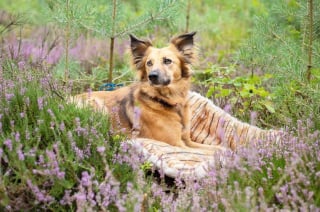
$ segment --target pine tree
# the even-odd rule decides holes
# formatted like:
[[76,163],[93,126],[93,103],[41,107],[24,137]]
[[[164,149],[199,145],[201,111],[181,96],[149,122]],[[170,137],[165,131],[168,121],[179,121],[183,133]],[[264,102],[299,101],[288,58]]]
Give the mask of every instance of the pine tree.
[[[250,39],[243,46],[239,52],[239,61],[242,61],[250,69],[254,71],[259,69],[265,72],[273,74],[273,91],[276,95],[279,108],[282,110],[283,114],[296,120],[311,116],[318,117],[320,114],[320,107],[318,103],[320,99],[320,88],[319,90],[320,79],[320,0],[310,0],[306,1],[300,0],[281,1],[273,0],[262,3],[264,13],[254,19],[254,27]],[[317,127],[320,128],[320,122],[317,120]]]

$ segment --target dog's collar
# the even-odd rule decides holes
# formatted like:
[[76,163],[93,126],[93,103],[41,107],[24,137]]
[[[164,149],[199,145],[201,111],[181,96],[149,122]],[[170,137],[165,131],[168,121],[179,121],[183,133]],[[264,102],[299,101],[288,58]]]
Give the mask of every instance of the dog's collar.
[[157,102],[163,106],[167,108],[173,108],[177,106],[178,104],[179,103],[171,104],[164,100],[160,98],[156,97],[149,96],[147,93],[143,92],[141,92],[143,95],[144,96],[151,100],[155,102]]

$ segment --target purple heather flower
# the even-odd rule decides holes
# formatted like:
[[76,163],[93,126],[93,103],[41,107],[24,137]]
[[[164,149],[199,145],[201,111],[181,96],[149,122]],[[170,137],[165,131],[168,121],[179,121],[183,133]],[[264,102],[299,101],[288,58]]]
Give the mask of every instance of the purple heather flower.
[[32,184],[31,180],[28,179],[27,182],[28,187],[29,187],[35,196],[37,200],[37,201],[42,202],[49,203],[55,200],[54,199],[54,198],[47,194],[46,193],[45,191],[41,190],[35,185]]
[[23,112],[21,112],[20,115],[21,118],[24,118],[25,117],[25,113]]
[[75,193],[75,197],[78,203],[77,205],[80,203],[85,204],[86,200],[86,194],[79,191],[76,195]]
[[60,126],[59,127],[61,131],[65,131],[65,126],[64,122],[61,122]]
[[10,139],[6,139],[4,142],[5,146],[11,151],[12,151],[12,140]]
[[50,123],[50,129],[52,129],[53,131],[55,124],[55,123],[56,122],[52,121]]
[[26,65],[25,61],[20,61],[19,60],[18,65],[19,70],[24,70]]
[[77,125],[79,127],[81,125],[80,120],[80,118],[78,117],[76,117],[75,120],[76,127]]
[[257,116],[257,112],[251,112],[250,115],[250,123],[251,125],[255,125],[256,124]]
[[75,141],[71,142],[71,146],[74,152],[75,152],[78,159],[81,160],[85,157],[84,156],[83,150],[82,150],[77,147],[75,142],[73,142]]
[[14,94],[8,93],[6,93],[5,96],[7,101],[10,101],[14,96]]
[[232,107],[231,104],[227,104],[223,109],[224,111],[230,114],[231,112]]
[[27,129],[25,133],[25,138],[26,140],[30,140],[30,133]]
[[133,125],[133,129],[138,129],[136,130],[140,129],[140,123],[141,109],[139,107],[135,106],[134,109]]
[[21,149],[18,149],[17,151],[18,157],[20,161],[23,161],[25,158],[24,154]]
[[36,156],[35,152],[36,154],[36,149],[35,148],[31,148],[27,154],[24,154],[30,156],[31,157],[35,157]]
[[103,153],[104,152],[106,148],[103,146],[99,146],[98,148],[97,146],[97,150],[99,153]]
[[30,105],[30,101],[29,97],[25,97],[24,101],[27,107],[28,106]]
[[21,133],[17,132],[15,134],[15,140],[16,142],[20,142],[20,134]]
[[63,53],[63,48],[61,46],[57,46],[51,50],[47,56],[46,60],[48,64],[52,65],[58,63],[58,62],[61,58]]
[[44,105],[43,100],[44,100],[43,97],[40,97],[37,99],[38,105],[39,110],[42,110]]
[[20,93],[22,96],[25,95],[26,89],[25,87],[24,87],[20,89]]
[[91,176],[87,173],[89,172],[86,171],[82,172],[81,184],[86,187],[90,186],[92,184],[91,181]]
[[127,129],[125,128],[121,128],[120,131],[121,133],[125,134],[127,131]]
[[54,118],[55,116],[52,110],[50,109],[49,109],[46,111],[50,114],[51,118]]
[[56,175],[58,179],[64,179],[65,177],[65,172],[59,171],[57,171]]
[[92,90],[91,88],[88,88],[87,92],[88,96],[88,100],[89,99],[91,98]]

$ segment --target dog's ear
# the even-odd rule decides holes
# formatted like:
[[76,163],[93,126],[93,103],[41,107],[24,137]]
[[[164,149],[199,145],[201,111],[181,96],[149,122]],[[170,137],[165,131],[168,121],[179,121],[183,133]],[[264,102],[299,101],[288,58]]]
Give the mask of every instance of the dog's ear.
[[183,34],[172,39],[171,42],[181,53],[183,55],[184,59],[185,62],[191,64],[194,59],[195,55],[194,50],[194,38],[193,38],[196,33],[197,32],[193,32],[189,33]]
[[131,51],[133,59],[133,63],[137,68],[138,69],[142,68],[143,65],[142,60],[145,55],[146,51],[152,44],[148,41],[144,41],[140,40],[134,36],[130,34],[131,46]]

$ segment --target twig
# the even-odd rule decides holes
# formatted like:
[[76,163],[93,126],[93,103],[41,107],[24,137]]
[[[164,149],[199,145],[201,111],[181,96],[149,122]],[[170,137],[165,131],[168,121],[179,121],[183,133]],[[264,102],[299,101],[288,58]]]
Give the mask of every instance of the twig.
[[308,0],[309,10],[308,16],[309,18],[309,38],[308,53],[308,57],[307,74],[307,79],[309,83],[311,79],[312,59],[312,51],[313,33],[313,0]]
[[191,1],[189,0],[188,0],[187,4],[186,19],[186,27],[185,32],[189,32],[189,28],[190,16],[191,5]]
[[115,25],[117,4],[117,0],[113,0],[113,4],[112,21],[112,28],[110,40],[110,49],[109,56],[110,54],[109,63],[109,75],[108,82],[112,82],[113,65],[114,47],[114,41],[116,36],[115,35]]
[[66,38],[65,45],[65,49],[66,53],[65,58],[65,67],[64,80],[66,84],[68,83],[69,73],[69,46],[70,30],[70,25],[69,8],[69,0],[66,0],[66,7],[67,23],[65,35],[65,40]]

